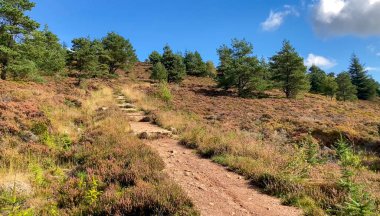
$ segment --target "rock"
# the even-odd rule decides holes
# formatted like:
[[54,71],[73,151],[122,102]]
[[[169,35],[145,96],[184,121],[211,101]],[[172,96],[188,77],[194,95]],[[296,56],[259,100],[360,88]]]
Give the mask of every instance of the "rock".
[[15,176],[11,175],[7,175],[0,180],[0,190],[7,191],[5,192],[13,193],[14,190],[17,194],[25,196],[30,195],[33,193],[33,189],[31,185],[28,181],[26,177],[22,175],[17,175]]
[[141,122],[151,122],[151,118],[148,116],[143,117],[140,121]]
[[173,150],[170,150],[169,153],[174,154],[177,152]]
[[25,131],[21,133],[20,137],[23,141],[28,142],[37,142],[39,140],[38,136],[37,136],[33,133],[30,131]]
[[149,139],[149,134],[147,132],[143,132],[141,133],[137,136],[141,139]]
[[178,134],[178,130],[176,128],[172,127],[171,126],[170,131],[174,134]]

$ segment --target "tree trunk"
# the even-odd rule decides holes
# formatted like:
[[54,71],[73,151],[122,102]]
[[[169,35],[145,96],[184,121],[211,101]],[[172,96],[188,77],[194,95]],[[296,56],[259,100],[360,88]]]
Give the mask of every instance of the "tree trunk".
[[6,78],[7,73],[6,75],[7,66],[7,62],[6,60],[1,63],[2,64],[1,69],[1,73],[0,77],[2,80],[6,80],[7,76]]

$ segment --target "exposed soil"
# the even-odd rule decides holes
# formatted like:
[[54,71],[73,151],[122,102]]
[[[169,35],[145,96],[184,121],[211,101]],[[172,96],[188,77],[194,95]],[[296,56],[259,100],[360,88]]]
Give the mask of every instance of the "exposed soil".
[[[281,205],[280,200],[261,193],[250,185],[248,180],[246,180],[239,175],[228,171],[223,167],[214,163],[209,160],[201,158],[191,150],[179,144],[177,140],[171,137],[171,132],[161,128],[148,122],[132,122],[136,118],[131,118],[131,128],[134,133],[144,139],[146,143],[158,152],[166,164],[165,172],[182,187],[195,204],[200,211],[202,215],[258,215],[262,216],[269,215],[302,215],[301,211],[293,207],[289,207]],[[117,97],[121,99],[122,95]],[[129,109],[129,115],[132,113]],[[138,109],[134,112],[138,113]]]

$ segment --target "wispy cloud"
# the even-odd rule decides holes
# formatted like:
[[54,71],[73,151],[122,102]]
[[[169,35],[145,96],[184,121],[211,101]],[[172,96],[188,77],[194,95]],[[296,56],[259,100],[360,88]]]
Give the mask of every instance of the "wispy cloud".
[[270,12],[269,16],[265,21],[261,23],[261,26],[264,31],[274,31],[278,29],[283,23],[286,17],[290,15],[297,16],[299,16],[299,14],[297,10],[292,6],[288,5],[284,5],[284,10],[275,12],[272,9]]
[[310,53],[305,61],[305,65],[309,67],[310,67],[313,65],[326,69],[329,69],[337,65],[336,61],[331,59],[329,59],[325,57],[316,55],[311,53],[311,55]]
[[366,67],[365,69],[366,71],[375,72],[379,72],[380,70],[380,68],[378,67]]

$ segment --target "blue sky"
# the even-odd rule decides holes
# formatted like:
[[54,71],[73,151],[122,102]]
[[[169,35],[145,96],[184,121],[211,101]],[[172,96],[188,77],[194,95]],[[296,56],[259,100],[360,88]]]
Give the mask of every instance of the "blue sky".
[[281,48],[281,44],[284,39],[290,40],[307,64],[317,64],[329,72],[340,72],[347,69],[351,55],[354,51],[366,66],[373,77],[380,82],[380,12],[380,0],[250,0],[138,0],[53,0],[34,0],[36,6],[29,15],[42,24],[47,24],[51,30],[70,46],[72,38],[87,36],[93,38],[100,38],[110,31],[114,31],[129,39],[135,47],[140,60],[145,60],[151,51],[156,50],[161,51],[164,45],[169,44],[175,51],[198,50],[206,60],[211,60],[218,64],[216,49],[223,44],[229,44],[232,38],[244,38],[254,44],[254,54],[268,58]]

